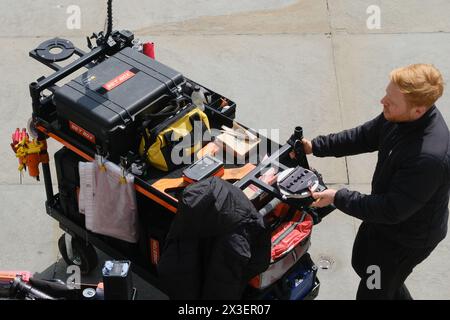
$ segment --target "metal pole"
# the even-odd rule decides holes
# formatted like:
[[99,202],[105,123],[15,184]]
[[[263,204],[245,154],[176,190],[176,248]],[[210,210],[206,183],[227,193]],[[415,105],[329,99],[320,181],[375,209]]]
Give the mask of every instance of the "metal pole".
[[44,178],[44,182],[46,191],[47,201],[50,201],[54,196],[53,192],[53,188],[50,169],[49,163],[42,163],[42,170]]

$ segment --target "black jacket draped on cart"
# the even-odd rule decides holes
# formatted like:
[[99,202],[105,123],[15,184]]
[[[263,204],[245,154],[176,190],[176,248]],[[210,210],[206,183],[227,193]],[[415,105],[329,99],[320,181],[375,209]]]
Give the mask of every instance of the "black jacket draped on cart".
[[262,218],[241,190],[229,183],[216,177],[212,177],[187,187],[183,192],[179,204],[177,215],[172,224],[167,237],[165,247],[158,265],[158,272],[164,288],[171,299],[239,299],[248,281],[254,276],[267,269],[270,259],[270,233],[266,230]]
[[333,156],[337,157],[378,151],[378,160],[372,181],[372,191],[370,196],[343,188],[336,193],[334,205],[345,213],[360,219],[374,228],[382,235],[407,247],[430,247],[436,245],[447,235],[448,207],[450,184],[450,145],[449,130],[439,110],[434,105],[418,120],[406,123],[393,123],[386,120],[382,114],[370,121],[356,128],[325,136],[320,136],[312,140],[314,156]]

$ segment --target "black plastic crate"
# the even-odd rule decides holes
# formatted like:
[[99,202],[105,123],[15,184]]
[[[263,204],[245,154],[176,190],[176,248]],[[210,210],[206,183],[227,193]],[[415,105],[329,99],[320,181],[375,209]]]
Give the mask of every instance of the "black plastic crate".
[[[185,85],[184,89],[184,93],[188,96],[190,96],[192,92],[192,88],[196,85],[198,85],[208,93],[206,98],[208,103],[205,103],[205,110],[208,116],[214,127],[214,123],[218,122],[218,114],[222,115],[234,120],[236,115],[236,103],[228,98],[227,98],[204,86],[192,80],[186,78],[187,82],[191,86]],[[221,106],[224,100],[229,107],[224,111]]]
[[64,147],[54,154],[55,164],[58,184],[60,205],[64,214],[71,220],[83,226],[85,222],[85,216],[79,212],[78,204],[79,182],[80,178],[79,176],[78,163],[85,160],[70,150]]
[[[235,119],[236,111],[236,106],[235,102],[231,101],[231,100],[211,91],[212,90],[206,89],[213,93],[210,96],[210,102],[206,105],[209,109],[213,118],[215,115],[215,113],[219,113],[232,119]],[[227,108],[225,111],[221,106],[223,102],[227,104]]]

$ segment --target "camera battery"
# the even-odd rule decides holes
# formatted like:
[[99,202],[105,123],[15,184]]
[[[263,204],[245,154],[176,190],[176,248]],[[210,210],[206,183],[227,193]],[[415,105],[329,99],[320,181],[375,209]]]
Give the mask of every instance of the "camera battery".
[[114,260],[112,261],[106,261],[102,270],[103,278],[104,290],[104,294],[105,300],[132,300],[133,293],[133,289],[132,278],[130,267],[131,261],[120,261]]
[[223,162],[216,158],[210,155],[206,155],[198,160],[186,169],[183,172],[183,178],[186,182],[191,183],[197,182],[201,180],[205,179],[211,176],[217,176],[221,177],[224,173],[224,166]]

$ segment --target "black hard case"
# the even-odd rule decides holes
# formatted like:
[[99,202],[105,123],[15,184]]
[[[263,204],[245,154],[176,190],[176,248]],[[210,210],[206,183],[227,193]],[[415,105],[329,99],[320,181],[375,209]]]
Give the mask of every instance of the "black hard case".
[[[120,155],[125,155],[127,151],[136,147],[139,140],[136,130],[138,125],[137,117],[156,112],[163,107],[174,97],[178,86],[182,85],[186,81],[182,74],[159,62],[154,60],[135,50],[127,47],[64,85],[56,89],[54,96],[54,102],[61,129],[80,141],[94,146],[99,144],[104,150],[109,152],[111,159],[118,159]],[[103,86],[128,71],[135,75],[109,90]],[[96,137],[94,141],[90,141],[70,129],[69,121]]]

